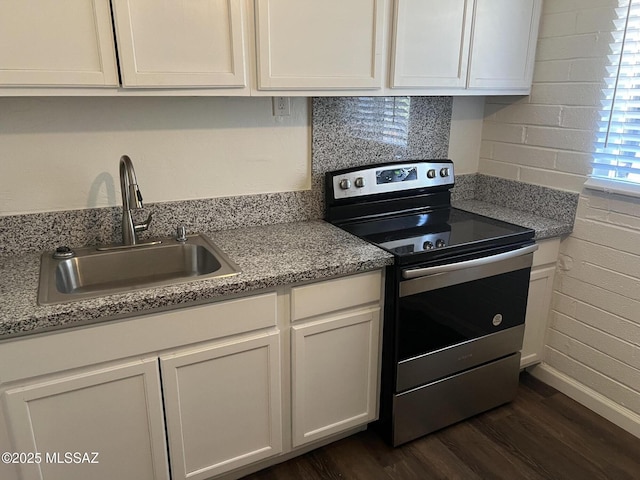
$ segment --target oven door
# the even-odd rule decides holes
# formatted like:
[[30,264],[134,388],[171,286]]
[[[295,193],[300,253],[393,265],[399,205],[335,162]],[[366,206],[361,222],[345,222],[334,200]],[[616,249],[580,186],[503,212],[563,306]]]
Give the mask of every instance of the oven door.
[[533,252],[537,249],[537,245],[529,245],[493,255],[432,267],[404,268],[401,273],[396,325],[397,367],[395,392],[399,393],[509,355],[521,349]]

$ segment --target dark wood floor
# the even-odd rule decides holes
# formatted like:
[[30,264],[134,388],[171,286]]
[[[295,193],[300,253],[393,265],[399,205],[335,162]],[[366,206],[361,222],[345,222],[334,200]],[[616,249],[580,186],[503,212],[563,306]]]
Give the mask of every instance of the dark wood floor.
[[511,480],[524,479],[583,480],[590,479],[640,479],[640,440],[614,425],[552,388],[523,372],[517,397],[512,403],[437,432],[395,449],[388,447],[374,432],[366,431],[252,475],[244,480],[364,480],[445,479],[476,480],[499,479]]

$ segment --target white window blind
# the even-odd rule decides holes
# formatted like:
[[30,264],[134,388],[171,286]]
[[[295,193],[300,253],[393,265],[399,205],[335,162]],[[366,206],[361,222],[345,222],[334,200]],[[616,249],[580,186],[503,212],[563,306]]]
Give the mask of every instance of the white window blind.
[[350,121],[353,125],[353,130],[356,136],[363,139],[404,147],[408,145],[410,107],[411,97],[354,97],[353,102]]
[[640,0],[620,0],[616,10],[617,18],[615,22],[616,27],[611,44],[611,52],[603,89],[602,107],[600,113],[592,165],[593,171],[586,187],[615,191],[619,193],[640,194]]

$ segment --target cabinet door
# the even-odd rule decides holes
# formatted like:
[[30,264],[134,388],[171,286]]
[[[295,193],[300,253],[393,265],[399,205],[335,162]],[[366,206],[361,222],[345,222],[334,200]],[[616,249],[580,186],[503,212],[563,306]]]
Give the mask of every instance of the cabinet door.
[[276,0],[256,0],[256,15],[258,67],[258,89],[291,89],[295,90],[324,89],[380,89],[382,85],[381,66],[385,0]]
[[525,322],[525,330],[521,355],[521,367],[525,367],[542,361],[543,355],[547,322],[552,294],[553,281],[555,270],[555,265],[533,269],[530,278],[529,290]]
[[476,0],[468,87],[474,88],[530,89],[532,80],[538,29],[542,0]]
[[19,466],[22,480],[68,480],[169,479],[162,404],[157,358],[151,358],[56,379],[5,391],[4,397],[13,449],[17,452],[38,452],[42,455],[40,463],[24,463]]
[[295,447],[368,423],[377,417],[378,359],[379,343],[379,308],[371,308],[292,327],[292,373],[293,443]]
[[184,479],[205,479],[282,452],[279,341],[278,332],[219,344],[212,344],[161,357],[161,361],[172,475],[173,480]]
[[245,73],[245,53],[244,2],[233,0],[192,0],[188,1],[170,0],[160,2],[153,0],[113,0],[114,13],[123,86],[130,87],[240,87],[246,86]]
[[391,64],[391,87],[466,87],[470,36],[473,11],[473,0],[450,0],[446,2],[439,0],[395,0],[394,25]]
[[19,86],[116,86],[118,82],[109,0],[72,0],[44,2],[40,0],[2,0],[0,4],[0,85]]

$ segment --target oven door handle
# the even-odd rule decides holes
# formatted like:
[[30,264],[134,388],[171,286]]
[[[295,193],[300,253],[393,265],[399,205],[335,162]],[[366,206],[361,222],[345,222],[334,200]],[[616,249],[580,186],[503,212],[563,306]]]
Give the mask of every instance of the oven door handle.
[[430,267],[414,269],[406,269],[401,272],[404,279],[412,279],[425,276],[456,271],[468,268],[484,266],[489,264],[514,258],[535,252],[538,248],[536,244],[506,252],[494,255],[461,262]]

